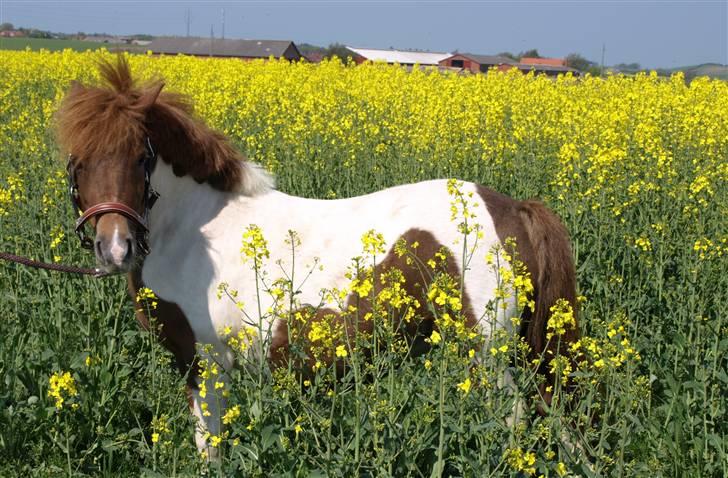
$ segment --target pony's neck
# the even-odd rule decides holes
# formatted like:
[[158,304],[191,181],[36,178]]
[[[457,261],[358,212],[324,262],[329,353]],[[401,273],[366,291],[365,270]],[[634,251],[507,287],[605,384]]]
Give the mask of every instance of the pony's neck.
[[236,193],[220,191],[213,188],[208,183],[199,183],[190,176],[175,176],[172,165],[159,159],[151,176],[151,187],[160,195],[150,212],[150,241],[153,248],[158,238],[178,233],[186,228],[195,227],[211,219]]
[[179,239],[200,234],[207,224],[218,216],[223,208],[233,200],[240,205],[253,202],[273,191],[272,177],[261,168],[252,163],[242,163],[244,173],[239,191],[222,191],[205,182],[199,182],[189,175],[179,176],[175,174],[174,166],[159,158],[151,177],[151,187],[160,195],[150,212],[149,223],[150,231],[149,242],[153,251],[158,248],[186,242]]

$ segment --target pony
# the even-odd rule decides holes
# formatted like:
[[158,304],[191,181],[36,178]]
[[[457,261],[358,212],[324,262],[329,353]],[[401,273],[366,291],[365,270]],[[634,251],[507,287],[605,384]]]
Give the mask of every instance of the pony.
[[[206,449],[205,432],[219,434],[223,402],[211,401],[203,414],[204,382],[196,361],[214,355],[226,371],[233,367],[234,356],[221,331],[236,334],[244,325],[234,302],[218,299],[218,285],[224,281],[239,290],[238,300],[245,304],[256,304],[256,278],[251,268],[240,265],[241,232],[254,224],[268,241],[270,269],[291,266],[288,230],[295,230],[300,241],[295,258],[302,263],[320,262],[322,267],[301,286],[298,298],[302,304],[320,304],[322,288],[344,287],[350,259],[361,252],[360,238],[372,228],[381,235],[384,254],[378,255],[373,274],[377,278],[395,266],[403,271],[407,291],[424,305],[426,288],[395,249],[399,240],[418,244],[416,254],[425,262],[439,251],[447,251],[447,272],[457,279],[468,268],[460,285],[462,309],[467,325],[479,333],[488,334],[492,327],[516,327],[505,317],[516,310],[512,299],[497,324],[478,322],[498,287],[496,273],[482,259],[488,251],[514,237],[519,257],[528,269],[533,283],[533,309],[523,311],[518,331],[536,358],[559,352],[546,330],[551,308],[563,298],[576,310],[575,272],[568,233],[556,215],[537,200],[518,201],[476,183],[458,183],[481,227],[472,257],[481,258],[469,264],[448,249],[462,236],[451,219],[451,197],[446,179],[403,185],[349,199],[323,200],[295,197],[276,190],[272,176],[238,152],[226,137],[194,115],[192,105],[184,96],[164,91],[162,80],[142,85],[133,77],[127,60],[120,55],[116,62],[99,61],[101,83],[92,85],[73,82],[56,113],[56,136],[62,152],[67,155],[73,205],[82,212],[76,227],[83,244],[94,251],[98,267],[109,273],[127,274],[128,290],[133,299],[142,286],[151,288],[159,298],[156,313],[161,342],[173,353],[180,372],[186,373],[191,409],[198,421],[194,438],[200,451]],[[264,320],[262,336],[256,339],[266,344],[265,357],[274,366],[288,359],[288,325],[284,319],[261,318],[251,309],[254,320]],[[420,353],[429,347],[427,339],[437,327],[432,312],[420,307],[415,323],[402,332],[418,344]],[[575,326],[558,341],[563,350],[579,336]],[[330,310],[310,315],[309,321],[325,320],[338,312]],[[136,316],[142,327],[149,328],[150,320],[139,306]],[[551,403],[547,386],[540,390],[546,403]],[[273,300],[263,296],[261,310],[266,310]],[[539,371],[551,378],[545,361]],[[83,232],[88,225],[94,230],[92,238]]]

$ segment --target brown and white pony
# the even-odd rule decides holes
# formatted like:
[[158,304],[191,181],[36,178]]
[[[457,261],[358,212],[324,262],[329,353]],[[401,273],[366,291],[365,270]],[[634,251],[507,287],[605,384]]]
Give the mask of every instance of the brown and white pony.
[[[138,87],[124,58],[120,56],[116,64],[100,63],[103,86],[72,85],[57,113],[57,137],[63,151],[69,155],[69,171],[77,207],[84,212],[79,224],[87,222],[95,229],[95,237],[85,240],[94,249],[99,267],[111,273],[127,273],[131,296],[144,284],[160,297],[156,312],[164,345],[174,354],[180,371],[188,372],[193,413],[202,421],[196,435],[198,447],[206,447],[202,431],[218,434],[221,412],[215,399],[208,404],[210,416],[201,414],[200,379],[194,366],[199,344],[210,344],[225,368],[233,367],[233,354],[224,341],[221,330],[230,326],[234,335],[243,325],[238,308],[229,300],[217,300],[217,286],[223,281],[239,291],[238,300],[247,305],[246,313],[258,321],[258,310],[265,311],[273,300],[262,296],[262,308],[256,307],[256,281],[251,268],[240,263],[241,234],[249,224],[259,226],[269,244],[268,274],[272,279],[291,266],[288,230],[296,231],[301,242],[296,251],[297,264],[311,264],[320,259],[321,267],[304,282],[298,297],[301,304],[320,304],[320,290],[347,286],[346,272],[352,258],[361,254],[361,236],[371,228],[384,235],[386,254],[379,256],[374,275],[396,266],[404,272],[409,293],[425,305],[424,286],[417,284],[418,273],[392,250],[399,239],[420,243],[415,253],[425,262],[443,247],[452,247],[462,237],[451,217],[451,199],[444,179],[404,185],[363,196],[338,200],[316,200],[290,196],[274,189],[272,177],[238,153],[224,136],[208,127],[192,113],[192,106],[182,96],[162,91],[162,83]],[[524,314],[519,331],[536,357],[555,346],[545,339],[549,308],[561,297],[575,306],[575,273],[567,232],[557,217],[539,202],[515,200],[474,183],[463,183],[462,192],[469,195],[483,235],[464,276],[462,304],[468,325],[486,335],[495,327],[513,327],[507,315],[515,312],[514,304],[496,320],[484,314],[497,286],[496,274],[484,259],[487,251],[511,236],[516,239],[520,257],[533,277],[535,310]],[[263,339],[273,364],[284,358],[288,350],[287,322],[263,317]],[[418,312],[420,321],[408,332],[428,337],[434,327],[433,318],[424,305]],[[457,279],[464,268],[459,254],[449,254],[447,268]],[[577,339],[577,330],[568,330],[560,343],[567,344]],[[148,319],[140,312],[137,319],[146,327]],[[325,314],[315,314],[313,320],[321,320]],[[551,397],[543,390],[547,403]]]

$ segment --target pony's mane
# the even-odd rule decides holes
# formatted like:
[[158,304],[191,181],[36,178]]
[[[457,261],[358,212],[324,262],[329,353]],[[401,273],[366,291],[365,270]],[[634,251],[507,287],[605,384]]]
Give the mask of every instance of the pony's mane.
[[273,179],[261,168],[247,161],[222,134],[211,129],[195,116],[190,102],[180,94],[161,92],[164,84],[160,81],[139,86],[133,77],[127,59],[120,55],[115,63],[101,59],[98,64],[102,84],[95,86],[85,86],[74,82],[56,114],[56,135],[63,152],[74,155],[80,161],[88,161],[110,154],[128,155],[141,149],[147,136],[158,151],[162,160],[170,164],[177,176],[189,175],[198,182],[205,182],[222,191],[234,191],[249,195],[255,195],[273,188]]

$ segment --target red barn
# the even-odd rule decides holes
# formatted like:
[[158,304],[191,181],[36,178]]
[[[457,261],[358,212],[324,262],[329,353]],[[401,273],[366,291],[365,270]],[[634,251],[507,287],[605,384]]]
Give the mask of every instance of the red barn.
[[501,71],[506,71],[515,66],[516,62],[507,57],[472,54],[468,53],[457,53],[440,61],[439,64],[442,67],[454,69],[468,70],[474,73],[481,72],[485,73],[490,69],[494,67]]
[[528,65],[539,65],[557,67],[567,67],[566,60],[559,58],[541,58],[523,57],[520,61],[521,64]]

